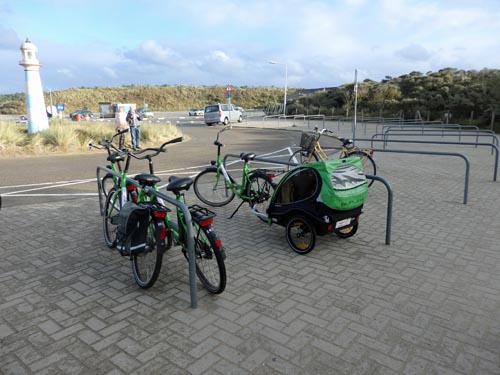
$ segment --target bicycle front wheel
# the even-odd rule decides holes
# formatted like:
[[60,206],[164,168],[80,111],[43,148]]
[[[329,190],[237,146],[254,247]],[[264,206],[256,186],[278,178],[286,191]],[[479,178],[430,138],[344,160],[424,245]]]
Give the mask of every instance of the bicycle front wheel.
[[[376,175],[376,165],[373,159],[369,153],[365,151],[361,150],[355,150],[351,152],[350,152],[345,155],[345,157],[359,157],[361,160],[365,174]],[[369,180],[368,185],[369,186],[373,185],[374,180]]]
[[118,185],[116,181],[118,179],[111,174],[107,174],[102,178],[101,183],[102,187],[104,196],[108,197],[110,189],[116,185]]
[[[270,178],[264,174],[254,173],[249,178],[247,185],[246,191],[246,195],[250,198],[248,202],[251,208],[254,208],[257,213],[267,214],[267,210],[269,206],[269,201],[272,197],[275,189],[275,185],[271,178]],[[258,215],[257,217],[262,220],[267,221],[265,218]]]
[[234,197],[234,192],[230,187],[221,172],[219,172],[214,167],[203,171],[196,176],[193,183],[195,195],[204,203],[211,206],[220,207],[226,205],[231,202]]
[[133,254],[132,257],[132,268],[135,281],[141,288],[146,289],[151,287],[156,281],[159,275],[161,269],[163,256],[163,252],[161,251],[156,239],[156,228],[154,222],[152,219],[148,225],[148,231],[146,239],[146,246],[144,250]]
[[[224,291],[226,284],[226,272],[224,260],[225,254],[220,240],[210,225],[201,227],[195,222],[193,222],[193,229],[195,233],[194,244],[196,271],[199,280],[210,293],[219,294]],[[187,251],[184,250],[184,256],[188,259]]]
[[118,224],[118,219],[121,208],[121,203],[120,196],[121,190],[116,188],[111,188],[109,191],[105,202],[103,220],[103,228],[104,238],[106,245],[110,248],[116,247],[116,243]]

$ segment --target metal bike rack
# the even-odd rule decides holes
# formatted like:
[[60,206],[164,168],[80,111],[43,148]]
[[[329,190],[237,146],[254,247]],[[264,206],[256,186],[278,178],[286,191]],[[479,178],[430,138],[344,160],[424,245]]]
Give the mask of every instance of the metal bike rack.
[[387,201],[387,206],[386,229],[386,239],[385,244],[390,245],[391,238],[392,218],[393,197],[393,193],[392,188],[389,182],[385,179],[379,176],[371,175],[366,174],[365,176],[370,179],[382,182],[386,188],[388,196]]
[[[413,136],[430,137],[434,137],[437,135],[434,133],[440,133],[441,137],[457,137],[458,135],[458,140],[461,141],[461,137],[476,137],[476,142],[479,142],[479,137],[488,137],[492,139],[492,143],[497,146],[499,145],[499,138],[493,131],[489,130],[473,130],[463,131],[460,129],[422,129],[420,133],[409,133],[417,131],[414,129],[389,129],[382,133],[376,133],[372,135],[372,138],[377,138],[378,136],[382,136],[382,139],[387,140],[389,136]],[[493,154],[493,148],[491,153]]]
[[[430,141],[408,140],[388,140],[366,139],[357,139],[363,141],[368,141],[372,142],[390,142],[405,143],[428,144],[456,145],[468,145],[485,146],[490,147],[494,150],[495,154],[494,159],[495,157],[493,176],[493,181],[497,181],[497,174],[499,158],[499,148],[492,143],[465,142],[456,142],[434,141]],[[464,155],[462,154],[457,154],[458,155]],[[381,151],[380,149],[376,151]]]
[[[433,123],[407,123],[403,124],[394,125],[396,124],[387,125],[383,124],[381,133],[385,133],[389,130],[396,129],[401,130],[414,129],[419,129],[422,131],[431,129],[444,131],[445,130],[455,129],[467,131],[467,129],[474,130],[479,130],[478,126],[470,125],[451,124]],[[378,125],[375,132],[378,133]]]
[[[194,245],[192,221],[191,215],[188,208],[184,203],[180,202],[173,198],[150,187],[146,186],[145,190],[147,194],[154,195],[171,204],[180,208],[185,218],[187,234],[187,249],[188,257],[189,277],[191,304],[191,308],[197,308],[198,301],[197,297],[196,278],[196,273]],[[102,202],[103,196],[102,181],[100,177],[100,172],[103,171],[107,174],[111,174],[121,179],[121,174],[116,172],[109,168],[98,165],[96,175],[97,175],[98,193],[101,217],[104,215],[104,203]],[[127,177],[127,182],[128,182],[136,186],[140,186],[139,182],[131,178]]]
[[380,149],[372,149],[373,151],[380,152],[397,153],[416,154],[429,155],[450,156],[454,156],[462,158],[465,162],[465,172],[464,189],[464,193],[463,204],[467,204],[468,192],[469,188],[470,162],[467,156],[461,153],[449,152],[428,151],[414,150]]
[[[376,180],[382,182],[386,188],[388,193],[387,215],[386,224],[386,237],[385,244],[390,246],[391,234],[392,218],[393,196],[392,188],[389,182],[385,179],[379,176],[375,176],[367,174],[364,175],[369,179]],[[258,157],[257,156],[252,160],[267,163],[294,166],[294,167],[300,165],[299,163],[288,162],[280,160]],[[238,158],[239,159],[241,155],[231,154],[225,154],[223,161],[225,166],[228,157]]]

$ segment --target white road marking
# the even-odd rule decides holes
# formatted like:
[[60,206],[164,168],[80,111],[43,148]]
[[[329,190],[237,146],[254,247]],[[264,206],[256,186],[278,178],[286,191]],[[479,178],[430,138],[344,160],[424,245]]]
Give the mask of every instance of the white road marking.
[[[91,178],[89,179],[71,180],[36,183],[20,185],[0,186],[0,191],[5,190],[12,190],[1,194],[4,197],[53,197],[88,196],[97,196],[99,193],[29,193],[31,192],[49,189],[58,188],[75,185],[91,183],[96,181],[96,178]],[[154,173],[160,176],[175,174],[180,175],[188,175],[193,178],[202,170],[203,170],[211,165],[209,164],[161,171]],[[291,148],[287,147],[276,151],[264,154],[258,155],[260,157],[272,156],[279,157],[287,157],[294,153]],[[227,163],[227,166],[242,162],[238,159]],[[228,169],[228,172],[236,172],[241,171],[241,169]],[[257,161],[254,163],[271,164],[276,164]],[[158,187],[161,189],[165,187],[169,184],[167,183]]]

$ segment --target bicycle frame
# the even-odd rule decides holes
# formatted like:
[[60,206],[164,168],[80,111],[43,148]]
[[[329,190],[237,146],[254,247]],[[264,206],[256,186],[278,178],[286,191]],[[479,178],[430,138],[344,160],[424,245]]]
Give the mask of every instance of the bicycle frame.
[[[123,170],[121,164],[122,159],[120,160],[119,154],[120,152],[124,153],[128,151],[123,148],[122,139],[125,133],[129,131],[128,129],[124,129],[114,134],[110,140],[102,140],[98,142],[99,146],[89,143],[89,149],[95,148],[100,149],[106,149],[108,156],[107,160],[110,162],[109,168],[118,174],[123,174]],[[114,174],[110,174],[101,179],[103,180],[107,177],[112,178],[113,182],[113,186],[118,186],[121,179]],[[120,142],[118,147],[114,146],[113,142],[116,137],[120,138]],[[104,195],[107,195],[107,191],[104,191]],[[102,184],[99,185],[103,188]]]
[[237,183],[235,179],[229,174],[225,167],[219,154],[215,166],[217,169],[217,181],[215,187],[216,189],[220,181],[221,175],[223,176],[223,181],[227,186],[227,188],[231,190],[241,199],[246,200],[250,199],[250,197],[246,195],[246,190],[247,182],[252,172],[249,167],[247,162],[245,161],[242,168],[242,178],[241,183]]
[[328,159],[328,155],[324,151],[319,143],[319,139],[322,135],[327,133],[331,133],[329,136],[340,141],[343,144],[339,152],[338,157],[343,158],[347,156],[354,151],[361,151],[373,156],[373,150],[368,148],[361,148],[355,147],[350,139],[339,137],[334,135],[333,132],[325,128],[320,131],[316,126],[314,131],[319,132],[320,136],[316,142],[313,151],[309,153],[307,161],[311,162],[313,158],[313,154],[316,154],[319,159],[324,161]]
[[216,183],[214,187],[215,190],[220,182],[221,176],[222,174],[223,178],[222,182],[226,184],[226,189],[233,191],[236,196],[245,201],[247,201],[252,198],[246,194],[246,186],[252,172],[248,165],[250,163],[245,160],[242,169],[242,179],[240,184],[230,175],[225,166],[223,160],[221,156],[221,149],[224,145],[219,142],[219,134],[227,130],[231,129],[231,125],[218,132],[216,140],[214,144],[218,147],[216,160],[211,162],[211,165],[216,168]]

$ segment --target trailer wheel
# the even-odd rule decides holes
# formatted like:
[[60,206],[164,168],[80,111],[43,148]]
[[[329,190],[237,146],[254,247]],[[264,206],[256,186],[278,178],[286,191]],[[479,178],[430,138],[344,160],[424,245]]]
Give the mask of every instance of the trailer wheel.
[[354,224],[349,226],[335,231],[336,235],[341,238],[348,238],[354,235],[357,231],[358,227],[358,223],[356,223]]
[[316,231],[310,220],[303,216],[299,215],[291,217],[286,226],[286,238],[289,245],[296,253],[301,254],[306,254],[313,250],[315,245],[316,237]]

